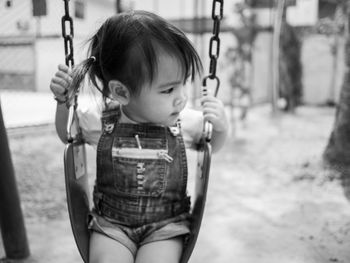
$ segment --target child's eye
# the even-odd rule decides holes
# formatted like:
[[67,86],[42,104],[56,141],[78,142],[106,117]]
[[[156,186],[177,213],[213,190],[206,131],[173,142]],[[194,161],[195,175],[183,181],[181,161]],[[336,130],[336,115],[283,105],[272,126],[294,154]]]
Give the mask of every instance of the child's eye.
[[161,93],[165,94],[169,94],[173,92],[174,90],[174,88],[172,87],[168,89],[162,91]]

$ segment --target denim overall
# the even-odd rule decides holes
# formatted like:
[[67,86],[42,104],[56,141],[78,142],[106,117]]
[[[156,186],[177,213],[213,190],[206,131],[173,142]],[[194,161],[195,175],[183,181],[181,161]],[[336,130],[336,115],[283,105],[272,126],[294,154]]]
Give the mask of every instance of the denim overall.
[[170,127],[148,124],[119,123],[121,113],[119,108],[113,110],[105,111],[102,116],[102,132],[97,149],[97,174],[94,192],[94,209],[96,213],[113,223],[134,228],[175,217],[190,211],[190,199],[187,195],[186,189],[187,183],[187,161],[184,143],[181,133],[180,125]]

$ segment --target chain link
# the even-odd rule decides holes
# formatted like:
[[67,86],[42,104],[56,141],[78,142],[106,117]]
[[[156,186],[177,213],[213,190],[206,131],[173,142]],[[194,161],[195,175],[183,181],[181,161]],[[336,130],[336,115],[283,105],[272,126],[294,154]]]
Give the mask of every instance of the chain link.
[[[213,34],[210,39],[209,46],[209,56],[210,60],[209,69],[209,75],[203,78],[202,87],[203,85],[203,96],[206,96],[208,94],[207,83],[208,79],[214,80],[216,83],[216,87],[214,92],[214,96],[217,96],[220,85],[220,79],[216,76],[217,62],[220,52],[220,40],[219,36],[220,30],[220,24],[223,17],[223,0],[213,0],[212,10],[213,30],[212,32]],[[203,134],[206,141],[210,142],[212,137],[213,127],[210,122],[206,121],[204,124],[204,129]]]
[[[71,68],[74,66],[74,58],[73,39],[74,35],[73,20],[69,13],[69,0],[63,0],[65,5],[65,13],[61,20],[62,30],[62,36],[64,39],[65,59],[65,64]],[[67,24],[69,27],[69,33],[67,30]]]
[[209,56],[210,60],[209,69],[209,75],[204,78],[203,81],[203,85],[205,88],[208,78],[216,81],[216,89],[214,94],[216,97],[220,85],[220,81],[218,77],[216,76],[217,62],[220,52],[220,40],[219,36],[220,30],[220,24],[223,17],[223,0],[213,0],[212,9],[212,14],[211,16],[213,20],[213,34],[210,39],[209,46]]
[[[62,17],[61,21],[62,29],[62,36],[64,39],[65,63],[71,70],[74,66],[74,54],[73,43],[74,33],[73,20],[69,13],[69,0],[64,0],[65,13]],[[78,119],[76,114],[77,100],[79,89],[77,89],[74,95],[74,99],[70,103],[69,107],[67,124],[66,128],[67,134],[67,138],[68,142],[73,142],[74,139],[72,133],[72,127],[74,122],[77,126],[78,135],[82,133],[78,123]]]

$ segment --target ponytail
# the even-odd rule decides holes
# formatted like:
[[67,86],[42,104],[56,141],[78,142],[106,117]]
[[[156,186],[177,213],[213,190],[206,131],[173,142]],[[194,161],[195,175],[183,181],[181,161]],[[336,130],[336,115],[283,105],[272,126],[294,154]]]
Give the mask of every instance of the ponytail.
[[71,88],[69,90],[68,96],[68,100],[71,101],[77,93],[79,91],[81,84],[90,68],[96,60],[96,59],[93,55],[89,58],[84,60],[73,68]]

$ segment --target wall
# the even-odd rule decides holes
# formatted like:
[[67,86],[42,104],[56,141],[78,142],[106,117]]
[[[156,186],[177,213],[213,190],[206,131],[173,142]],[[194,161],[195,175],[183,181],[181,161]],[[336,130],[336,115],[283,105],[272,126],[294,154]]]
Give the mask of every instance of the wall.
[[304,103],[318,105],[327,103],[328,100],[334,101],[338,101],[339,93],[341,88],[344,71],[344,41],[341,41],[339,45],[339,51],[337,63],[337,67],[335,87],[331,87],[331,80],[333,63],[330,48],[331,40],[323,35],[310,35],[303,40],[302,57],[303,69],[304,99]]
[[[37,39],[35,47],[36,57],[36,91],[49,91],[49,84],[52,77],[57,70],[58,64],[65,64],[64,45],[64,41],[61,35],[61,18],[64,13],[64,8],[63,1],[47,1],[49,13],[47,17],[42,18],[42,35],[55,35],[58,37],[48,38],[41,38]],[[74,32],[74,54],[75,64],[79,63],[85,56],[86,47],[83,44],[86,39],[96,31],[98,27],[106,18],[115,12],[113,1],[96,1],[90,0],[86,2],[86,9],[85,18],[83,19],[74,18],[74,10],[72,4],[70,7],[70,14],[73,18]]]

